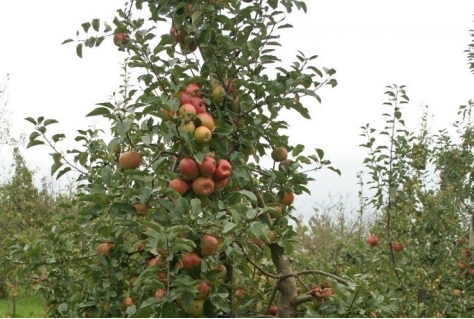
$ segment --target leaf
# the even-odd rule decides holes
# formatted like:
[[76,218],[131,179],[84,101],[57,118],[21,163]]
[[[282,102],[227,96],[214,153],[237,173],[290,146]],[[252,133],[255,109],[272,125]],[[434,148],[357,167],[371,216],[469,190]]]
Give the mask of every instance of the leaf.
[[240,191],[239,192],[239,193],[247,197],[252,201],[256,202],[257,200],[257,199],[254,193],[251,192],[247,190],[242,190]]
[[37,123],[33,118],[29,117],[25,118],[26,121],[28,121],[34,125],[38,124]]
[[66,39],[66,40],[62,42],[62,46],[63,45],[67,43],[73,42],[75,40],[70,39]]
[[111,114],[110,110],[104,107],[100,107],[95,109],[86,115],[86,117],[101,115],[109,115]]
[[92,25],[93,29],[97,32],[99,31],[100,23],[100,19],[93,19],[92,21]]
[[46,144],[42,141],[37,140],[33,140],[31,141],[27,144],[27,148],[28,148],[39,145],[43,145]]
[[294,156],[298,156],[304,149],[304,145],[300,144],[299,144],[297,145],[296,145],[292,151],[292,155]]
[[235,223],[229,222],[224,226],[223,231],[224,234],[229,232],[237,226]]
[[59,123],[57,120],[53,119],[48,119],[44,121],[43,125],[46,126],[51,125],[49,124],[54,124]]
[[81,24],[82,27],[85,33],[87,33],[89,29],[91,26],[92,25],[88,22]]
[[67,311],[68,309],[68,305],[65,303],[61,303],[58,307],[58,311],[59,313],[63,313]]
[[153,304],[157,303],[157,299],[155,297],[151,297],[142,302],[141,306],[140,304],[140,309],[145,308]]
[[76,53],[78,56],[78,57],[82,58],[82,45],[83,47],[82,43],[81,43],[77,45],[76,49]]
[[63,175],[72,170],[71,169],[70,167],[66,167],[58,173],[56,177],[57,180]]

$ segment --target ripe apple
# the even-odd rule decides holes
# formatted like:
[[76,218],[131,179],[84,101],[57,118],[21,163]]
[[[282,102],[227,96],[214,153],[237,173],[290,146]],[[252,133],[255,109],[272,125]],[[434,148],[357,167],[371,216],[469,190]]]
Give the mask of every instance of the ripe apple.
[[378,245],[378,241],[379,241],[377,236],[373,235],[370,235],[368,238],[367,236],[366,243],[373,247]]
[[137,251],[141,251],[145,250],[145,243],[142,241],[141,241],[137,243]]
[[179,96],[180,105],[189,104],[191,103],[191,96],[185,92],[181,92]]
[[159,271],[157,275],[159,279],[162,283],[166,285],[167,283],[166,275],[163,271]]
[[217,164],[215,160],[212,156],[206,155],[205,155],[201,163],[200,165],[199,163],[199,169],[201,176],[203,176],[208,177],[213,175],[215,171]]
[[191,158],[189,157],[184,157],[180,162],[178,169],[185,179],[189,180],[193,180],[197,178],[200,175],[198,163]]
[[198,113],[196,117],[198,120],[199,118],[200,124],[197,125],[200,126],[204,126],[208,128],[211,132],[214,131],[215,127],[214,121],[211,115],[207,113]]
[[176,43],[184,41],[183,40],[187,33],[182,27],[180,28],[178,28],[174,25],[172,25],[170,29],[170,35],[172,35],[173,39]]
[[225,188],[227,185],[229,181],[229,178],[226,178],[226,179],[215,181],[214,180],[214,185],[215,189],[220,189],[218,190]]
[[467,258],[469,258],[471,255],[471,253],[469,249],[467,248],[463,248],[462,250],[462,254]]
[[474,268],[469,268],[468,273],[470,276],[474,276]]
[[132,206],[134,206],[135,210],[137,216],[144,216],[146,215],[147,207],[145,204],[140,203],[136,203]]
[[141,157],[140,153],[137,152],[132,150],[133,151],[128,151],[121,154],[119,158],[119,164],[121,168],[125,170],[129,169],[133,169],[138,168],[141,162]]
[[178,114],[181,115],[196,115],[196,111],[195,107],[191,104],[190,103],[186,103],[186,104],[181,105],[179,109],[178,110]]
[[286,160],[288,156],[288,151],[283,147],[278,147],[274,148],[271,154],[272,159],[276,162],[280,162]]
[[195,129],[194,134],[195,139],[197,144],[204,144],[209,143],[212,138],[212,133],[210,129],[204,126],[200,126]]
[[204,234],[200,239],[200,241],[199,246],[201,250],[200,252],[203,257],[205,257],[209,256],[213,254],[217,251],[218,246],[218,242],[216,238],[212,235]]
[[271,230],[269,230],[267,235],[271,243],[272,242],[273,242],[277,240],[277,235],[275,231]]
[[159,256],[156,256],[149,259],[148,264],[149,267],[156,266],[160,266],[161,262],[161,261]]
[[216,167],[216,169],[213,175],[213,179],[217,181],[219,181],[228,178],[231,174],[231,167],[230,163],[226,160],[224,159],[220,159]]
[[205,299],[208,295],[210,291],[210,287],[208,283],[206,282],[199,282],[199,283],[195,285],[196,290],[198,290],[198,292],[196,296],[197,299]]
[[453,294],[459,297],[462,297],[463,294],[461,290],[459,289],[454,289],[453,292]]
[[212,178],[208,177],[200,176],[195,179],[192,184],[192,188],[194,192],[197,196],[200,196],[205,197],[210,195],[214,190],[214,182]]
[[466,266],[464,262],[460,261],[462,262],[459,262],[457,266],[459,270],[463,271],[464,269],[465,271]]
[[195,126],[194,121],[193,121],[188,118],[187,117],[184,121],[184,123],[178,128],[181,130],[191,133],[193,133],[195,129]]
[[278,309],[276,305],[271,305],[268,311],[268,314],[272,316],[276,316],[277,314]]
[[113,244],[109,243],[100,243],[97,247],[97,253],[101,255],[109,255],[111,249],[113,248]]
[[131,297],[127,296],[123,298],[122,302],[123,306],[127,308],[133,305],[133,299],[132,301]]
[[234,291],[234,296],[237,298],[243,298],[244,294],[245,294],[245,290],[243,289],[237,289],[235,290]]
[[200,98],[201,96],[201,92],[200,88],[197,84],[193,83],[191,83],[187,85],[185,89],[185,93],[186,93],[192,96],[192,97],[196,97]]
[[291,205],[294,201],[294,196],[292,192],[288,191],[281,191],[279,192],[278,192],[277,196],[279,200],[279,203],[285,205]]
[[158,300],[163,299],[161,298],[165,295],[165,291],[161,289],[159,289],[155,291],[155,298]]
[[221,103],[224,99],[225,89],[222,85],[217,84],[213,86],[210,98],[217,103]]
[[182,179],[178,178],[175,178],[169,182],[169,188],[176,190],[180,195],[184,195],[189,188],[189,186],[187,182]]
[[186,269],[190,269],[194,267],[200,266],[201,262],[201,257],[195,253],[193,252],[185,252],[181,260],[181,264],[182,268]]
[[116,46],[123,46],[129,43],[129,36],[127,33],[121,32],[116,32],[113,37],[113,41]]
[[191,98],[190,104],[191,104],[195,107],[196,113],[196,114],[205,113],[206,111],[206,106],[203,100],[199,97],[197,97],[195,96]]
[[392,242],[392,249],[397,252],[399,252],[403,251],[404,247],[403,245],[398,242],[394,242],[393,244]]

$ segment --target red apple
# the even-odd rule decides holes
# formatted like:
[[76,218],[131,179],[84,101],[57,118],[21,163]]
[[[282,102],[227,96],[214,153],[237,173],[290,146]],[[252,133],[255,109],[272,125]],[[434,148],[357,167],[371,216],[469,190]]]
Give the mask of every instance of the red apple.
[[129,43],[129,35],[126,33],[120,32],[116,32],[113,37],[113,41],[116,46],[123,46]]
[[181,260],[181,262],[182,268],[186,269],[190,269],[194,267],[200,266],[201,262],[201,257],[195,253],[193,252],[186,252],[183,256]]
[[100,243],[97,247],[97,253],[101,255],[109,255],[111,249],[113,248],[113,244],[109,243]]
[[196,115],[196,111],[195,107],[191,104],[190,103],[186,103],[186,104],[181,105],[178,111],[178,114],[181,115]]
[[135,151],[129,151],[121,154],[119,158],[119,164],[121,168],[125,170],[129,169],[133,169],[138,168],[141,162],[141,154]]
[[234,296],[237,298],[242,298],[244,296],[245,292],[245,290],[243,289],[237,289],[235,290],[234,291]]
[[465,271],[466,265],[465,263],[461,261],[462,262],[459,262],[457,266],[459,270],[463,271],[464,269]]
[[209,196],[214,190],[214,181],[209,177],[200,176],[195,179],[192,184],[192,188],[194,192],[197,196],[204,196],[202,197]]
[[152,258],[148,261],[148,265],[149,267],[156,266],[160,266],[161,262],[160,258],[161,257],[157,256]]
[[134,206],[135,210],[137,216],[144,216],[146,215],[147,207],[145,204],[140,203],[136,203],[132,206]]
[[206,111],[206,106],[202,99],[199,97],[198,97],[195,96],[191,98],[190,104],[191,104],[195,107],[196,113],[196,114],[205,113]]
[[286,191],[280,191],[277,195],[277,196],[279,199],[279,203],[285,205],[291,205],[294,201],[294,196],[292,192]]
[[203,176],[208,177],[213,175],[215,171],[217,164],[215,160],[212,156],[206,155],[205,155],[201,163],[200,165],[199,163],[199,169],[201,176]]
[[180,105],[189,104],[191,103],[191,96],[185,92],[181,92],[179,96],[180,104]]
[[215,237],[211,235],[205,234],[200,239],[200,241],[199,246],[201,250],[200,252],[203,257],[205,257],[209,256],[213,254],[217,251],[218,246],[218,242],[216,238]]
[[222,189],[226,187],[229,181],[229,178],[226,178],[221,180],[215,181],[214,180],[214,185],[215,189]]
[[165,295],[165,291],[161,289],[159,289],[155,291],[155,298],[158,300],[163,299],[161,298]]
[[199,171],[199,167],[198,163],[191,158],[189,157],[184,157],[180,162],[178,169],[185,179],[189,180],[193,180],[197,178],[200,174]]
[[228,178],[231,174],[231,167],[230,163],[226,160],[224,159],[220,159],[216,167],[216,169],[213,175],[213,179],[217,181],[219,181]]
[[196,118],[198,118],[200,122],[200,125],[199,123],[196,125],[204,126],[208,128],[211,132],[214,131],[215,128],[215,124],[213,119],[211,115],[207,113],[200,113],[196,115]]
[[133,305],[133,300],[128,296],[127,296],[123,298],[122,302],[123,306],[127,308]]
[[194,131],[194,133],[193,133],[197,144],[206,144],[210,142],[212,138],[212,133],[210,129],[204,126],[198,126]]
[[197,284],[196,283],[195,287],[198,292],[196,296],[197,299],[205,299],[208,295],[210,291],[210,287],[208,283],[206,282],[201,282]]
[[277,314],[278,309],[276,305],[271,305],[268,311],[268,314],[272,316],[276,316]]
[[366,243],[373,247],[378,245],[378,241],[379,241],[377,236],[373,235],[371,235],[366,239]]
[[187,85],[185,91],[185,92],[193,97],[197,97],[200,98],[201,96],[201,92],[200,88],[197,84],[193,83]]
[[474,268],[470,268],[469,270],[468,268],[468,273],[469,275],[474,277]]
[[404,247],[403,245],[396,241],[392,243],[392,249],[397,252],[399,252],[403,251]]
[[180,195],[184,195],[189,188],[189,186],[185,180],[179,178],[175,178],[169,182],[169,188],[176,190]]

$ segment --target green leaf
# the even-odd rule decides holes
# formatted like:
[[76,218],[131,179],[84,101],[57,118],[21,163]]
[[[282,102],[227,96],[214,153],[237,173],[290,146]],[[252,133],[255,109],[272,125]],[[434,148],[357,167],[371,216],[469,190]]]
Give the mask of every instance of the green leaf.
[[53,119],[48,119],[44,121],[43,125],[46,126],[57,123],[59,123],[57,120]]
[[292,151],[292,154],[293,156],[297,156],[303,151],[305,146],[301,144],[297,144],[299,145],[296,145]]
[[256,202],[257,200],[257,199],[254,193],[251,192],[247,190],[243,190],[239,191],[239,193],[245,196],[251,200],[251,201]]
[[58,173],[56,177],[56,179],[58,179],[65,174],[70,171],[71,171],[71,168],[70,167],[66,167]]
[[86,117],[101,115],[110,115],[111,113],[109,109],[104,107],[100,107],[95,109],[86,115]]
[[89,29],[91,26],[92,25],[88,22],[81,24],[82,27],[85,33],[87,33]]
[[77,45],[76,49],[76,53],[78,56],[78,57],[82,58],[82,47],[83,47],[82,43],[81,43]]
[[235,223],[229,222],[224,226],[223,231],[224,234],[229,232],[237,226]]
[[71,39],[66,39],[66,40],[62,42],[62,46],[63,45],[67,43],[75,41]]
[[33,118],[29,117],[25,118],[26,121],[28,121],[34,125],[38,124],[37,123]]
[[157,303],[157,299],[155,297],[151,297],[142,302],[141,306],[140,304],[140,309],[145,308],[153,304]]
[[93,29],[97,32],[99,31],[100,23],[100,19],[93,19],[92,21],[92,25]]
[[46,144],[42,141],[37,140],[33,140],[31,141],[27,144],[27,148],[28,148],[39,145],[43,145]]

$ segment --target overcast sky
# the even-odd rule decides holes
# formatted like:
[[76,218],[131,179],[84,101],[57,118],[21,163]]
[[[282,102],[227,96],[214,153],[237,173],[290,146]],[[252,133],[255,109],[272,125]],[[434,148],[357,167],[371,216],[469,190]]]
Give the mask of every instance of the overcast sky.
[[[349,195],[351,204],[356,205],[357,182],[355,173],[363,169],[362,161],[367,152],[358,146],[365,141],[360,136],[360,126],[370,123],[379,129],[383,124],[382,119],[385,85],[406,84],[411,103],[403,109],[408,125],[414,129],[418,127],[422,104],[427,103],[433,118],[431,125],[433,131],[450,126],[456,118],[457,108],[474,96],[474,78],[468,70],[465,50],[470,41],[469,30],[473,28],[474,1],[399,0],[395,1],[365,0],[334,0],[316,1],[307,1],[308,14],[298,13],[288,16],[295,29],[284,29],[281,41],[284,48],[279,53],[283,61],[291,63],[298,49],[308,56],[318,54],[317,65],[335,69],[339,85],[333,89],[329,87],[319,91],[323,104],[307,100],[313,119],[308,121],[295,116],[289,119],[293,127],[289,133],[291,142],[305,144],[308,150],[317,147],[323,149],[336,167],[342,170],[342,178],[331,172],[320,172],[314,176],[318,180],[310,185],[313,195],[297,197],[296,206],[302,213],[310,214],[315,203],[324,200],[329,195]],[[84,59],[77,58],[73,45],[61,45],[63,40],[74,37],[81,24],[94,18],[111,21],[121,1],[72,0],[26,1],[5,0],[0,2],[0,84],[7,73],[11,75],[9,108],[16,133],[31,132],[32,127],[22,119],[28,116],[54,118],[61,122],[56,127],[56,132],[66,132],[72,141],[74,131],[94,124],[93,119],[83,117],[93,108],[95,103],[107,101],[120,83],[120,64],[125,56],[109,40],[98,49],[84,51]],[[52,161],[45,146],[22,151],[32,167],[40,167],[39,176],[48,174]],[[8,163],[9,152],[3,147],[1,161]]]

